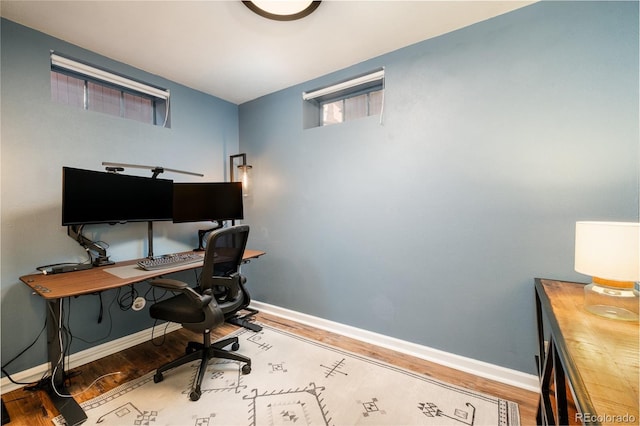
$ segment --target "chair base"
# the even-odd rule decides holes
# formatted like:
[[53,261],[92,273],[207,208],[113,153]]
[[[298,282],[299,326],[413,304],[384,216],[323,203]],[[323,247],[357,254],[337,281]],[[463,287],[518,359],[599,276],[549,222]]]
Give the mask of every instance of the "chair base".
[[[251,323],[249,319],[257,314],[259,311],[255,309],[251,308],[247,306],[243,306],[232,316],[225,318],[225,322],[235,325],[246,328],[253,331],[258,332],[262,330],[262,326],[252,322]],[[243,315],[238,314],[241,311],[247,311],[247,313]]]
[[[241,368],[242,374],[249,374],[251,370],[251,359],[245,356],[231,352],[239,349],[238,337],[228,338],[211,344],[210,333],[204,332],[204,343],[193,342],[189,342],[187,346],[185,355],[158,368],[154,376],[154,382],[159,384],[163,379],[163,372],[193,361],[201,360],[196,378],[192,389],[189,396],[192,401],[198,401],[201,395],[201,387],[204,376],[209,360],[214,358],[234,360],[244,364]],[[231,351],[224,349],[231,344]]]

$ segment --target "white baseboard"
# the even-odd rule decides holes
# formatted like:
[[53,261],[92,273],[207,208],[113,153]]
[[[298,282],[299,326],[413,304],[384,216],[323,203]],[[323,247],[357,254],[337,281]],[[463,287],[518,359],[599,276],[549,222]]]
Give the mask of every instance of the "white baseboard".
[[[153,328],[149,328],[141,331],[76,353],[69,356],[68,360],[67,369],[72,369],[139,344],[151,340]],[[36,382],[49,372],[49,362],[11,375],[16,382],[29,383]],[[3,377],[0,382],[0,393],[3,394],[20,388],[24,386],[12,383],[7,377]],[[164,325],[161,332],[164,334],[181,328],[181,324],[169,323],[165,332]],[[155,333],[157,336],[159,328],[156,327]]]
[[[252,301],[251,307],[263,312],[288,319],[321,329],[369,343],[472,374],[502,383],[538,393],[539,389],[539,380],[537,376],[514,370],[435,349],[320,318],[257,301]],[[67,368],[72,369],[101,358],[147,341],[151,338],[152,329],[147,329],[70,355]],[[46,363],[12,375],[13,379],[19,382],[36,382],[50,369]],[[11,383],[7,377],[3,377],[0,383],[0,394],[17,389],[23,386]],[[180,328],[180,324],[170,324],[165,332],[170,332]]]
[[446,352],[361,329],[301,313],[261,302],[253,301],[250,306],[262,312],[288,319],[311,326],[392,350],[482,377],[526,390],[538,393],[540,385],[539,378],[534,375]]

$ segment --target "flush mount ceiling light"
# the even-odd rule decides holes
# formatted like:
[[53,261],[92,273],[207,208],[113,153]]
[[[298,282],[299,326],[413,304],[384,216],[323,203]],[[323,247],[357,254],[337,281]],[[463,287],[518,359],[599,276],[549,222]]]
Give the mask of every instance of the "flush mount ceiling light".
[[312,13],[319,5],[322,1],[305,1],[265,0],[257,0],[253,1],[242,1],[246,6],[258,15],[270,19],[282,21],[290,21],[300,19],[305,17]]

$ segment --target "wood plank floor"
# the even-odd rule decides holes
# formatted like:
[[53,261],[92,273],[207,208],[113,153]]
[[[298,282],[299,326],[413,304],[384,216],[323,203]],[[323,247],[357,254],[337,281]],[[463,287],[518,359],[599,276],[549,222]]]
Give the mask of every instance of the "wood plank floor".
[[[265,324],[376,359],[453,384],[513,401],[519,404],[522,425],[534,425],[538,401],[538,394],[489,380],[376,346],[267,314],[259,313],[256,318]],[[198,336],[186,330],[179,330],[165,335],[162,346],[157,346],[163,338],[157,337],[154,342],[146,342],[82,366],[69,372],[79,374],[71,379],[69,393],[76,395],[76,400],[80,402],[90,399],[121,384],[143,375],[155,369],[159,366],[183,354],[187,340],[199,340]],[[59,415],[43,391],[27,391],[20,389],[2,395],[11,419],[9,426],[23,425],[27,426],[52,425],[52,419]],[[238,327],[225,325],[215,330],[212,336],[214,340],[232,332]],[[107,376],[85,391],[97,377],[114,372],[120,373]]]

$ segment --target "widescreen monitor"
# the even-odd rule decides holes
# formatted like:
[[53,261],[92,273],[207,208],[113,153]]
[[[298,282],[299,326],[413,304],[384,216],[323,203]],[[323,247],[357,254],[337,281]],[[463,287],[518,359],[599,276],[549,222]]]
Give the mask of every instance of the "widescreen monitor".
[[185,222],[214,221],[243,219],[243,205],[242,182],[201,182],[199,183],[174,183],[173,198],[173,222]]
[[125,175],[115,173],[86,170],[68,167],[63,167],[62,200],[62,226],[88,224],[156,221],[165,221],[172,220],[173,194],[173,180]]

